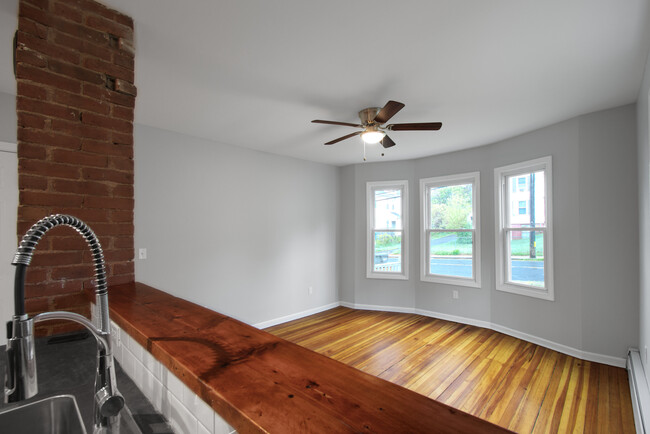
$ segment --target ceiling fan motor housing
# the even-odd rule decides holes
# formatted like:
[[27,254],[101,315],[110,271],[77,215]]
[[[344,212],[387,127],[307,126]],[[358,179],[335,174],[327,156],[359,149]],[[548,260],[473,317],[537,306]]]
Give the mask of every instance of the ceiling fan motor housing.
[[367,126],[373,124],[374,124],[374,119],[382,108],[376,107],[372,107],[361,110],[358,115],[363,126]]

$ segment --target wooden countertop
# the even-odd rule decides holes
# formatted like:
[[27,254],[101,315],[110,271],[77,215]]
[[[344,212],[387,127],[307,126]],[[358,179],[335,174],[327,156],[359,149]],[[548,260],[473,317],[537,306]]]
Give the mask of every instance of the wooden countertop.
[[109,288],[110,317],[241,433],[265,432],[276,433],[300,433],[311,432],[334,433],[370,432],[383,433],[455,433],[462,432],[501,433],[509,431],[399,386],[362,372],[231,318],[140,283],[130,283]]

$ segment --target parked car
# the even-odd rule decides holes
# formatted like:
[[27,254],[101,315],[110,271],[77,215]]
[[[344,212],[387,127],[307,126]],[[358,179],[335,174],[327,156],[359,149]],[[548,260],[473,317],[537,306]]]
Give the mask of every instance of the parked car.
[[388,261],[388,256],[389,256],[388,252],[383,252],[385,253],[375,253],[374,258],[375,263],[384,263]]

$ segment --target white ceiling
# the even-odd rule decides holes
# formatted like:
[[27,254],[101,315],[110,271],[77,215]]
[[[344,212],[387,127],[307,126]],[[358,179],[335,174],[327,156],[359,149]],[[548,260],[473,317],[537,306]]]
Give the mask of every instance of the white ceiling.
[[[136,122],[233,145],[337,165],[362,162],[362,144],[358,137],[324,147],[323,143],[356,130],[346,127],[311,124],[313,118],[357,123],[357,112],[364,107],[382,106],[391,98],[407,105],[391,122],[443,122],[439,132],[391,132],[397,146],[380,155],[379,145],[368,150],[369,161],[409,159],[487,144],[585,113],[634,102],[638,95],[649,46],[649,0],[557,0],[535,1],[507,0],[431,0],[427,1],[347,0],[306,1],[302,0],[104,0],[107,5],[135,18],[137,103]],[[17,0],[0,3],[0,69],[0,92],[16,93],[11,64],[11,40],[16,26]]]

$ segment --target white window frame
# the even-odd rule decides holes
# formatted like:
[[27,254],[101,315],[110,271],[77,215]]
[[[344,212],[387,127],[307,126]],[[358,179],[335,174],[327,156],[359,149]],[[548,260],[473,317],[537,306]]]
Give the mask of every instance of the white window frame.
[[[461,174],[420,179],[420,193],[421,211],[420,215],[421,267],[420,277],[421,281],[456,285],[479,288],[481,287],[480,226],[480,171]],[[430,232],[437,232],[429,228],[430,204],[430,188],[451,186],[472,183],[472,199],[474,227],[471,231],[473,235],[473,277],[469,278],[430,274],[429,270]]]
[[[367,201],[367,254],[366,256],[367,268],[366,278],[408,280],[409,261],[408,248],[408,241],[409,237],[408,224],[409,220],[408,213],[408,180],[367,182],[366,195]],[[401,243],[401,272],[385,271],[374,271],[374,231],[381,231],[402,232]],[[401,198],[402,208],[401,213],[402,225],[402,229],[391,229],[387,228],[375,229],[374,224],[375,196],[374,191],[378,189],[386,189],[388,188],[401,190]]]
[[[502,291],[538,298],[554,302],[553,244],[553,217],[552,158],[549,156],[493,169],[496,195],[495,217],[495,241],[496,289]],[[508,205],[510,201],[510,190],[506,184],[507,177],[544,170],[545,193],[546,227],[534,229],[544,233],[544,272],[545,284],[544,288],[538,288],[533,286],[515,283],[507,280],[510,264],[507,237],[510,230],[522,230],[522,228],[506,228]]]

